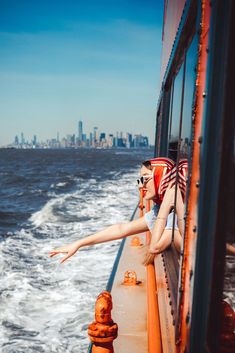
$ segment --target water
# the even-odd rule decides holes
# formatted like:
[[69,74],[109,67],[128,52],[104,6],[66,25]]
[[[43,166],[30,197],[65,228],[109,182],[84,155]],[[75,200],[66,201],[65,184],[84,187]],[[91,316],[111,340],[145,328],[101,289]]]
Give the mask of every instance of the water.
[[0,318],[1,322],[0,345],[2,353],[29,353],[33,352],[52,353],[82,353],[87,351],[88,342],[87,333],[87,325],[93,321],[95,298],[105,288],[120,241],[97,245],[93,247],[81,249],[76,255],[62,265],[59,264],[58,258],[49,259],[48,252],[52,249],[88,235],[114,223],[128,221],[138,200],[138,194],[135,183],[141,161],[152,156],[153,151],[117,150],[97,150],[81,149],[79,150],[0,150],[0,178],[1,182],[0,199],[0,267],[1,271],[0,288]]

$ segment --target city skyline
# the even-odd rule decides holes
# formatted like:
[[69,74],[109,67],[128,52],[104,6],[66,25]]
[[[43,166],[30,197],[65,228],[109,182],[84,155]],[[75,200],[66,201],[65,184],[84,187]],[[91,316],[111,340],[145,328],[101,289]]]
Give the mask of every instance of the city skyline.
[[149,147],[149,137],[145,136],[140,133],[138,134],[134,134],[131,132],[115,131],[117,132],[105,132],[97,127],[93,127],[93,131],[89,132],[83,129],[83,121],[79,120],[77,126],[77,132],[75,128],[74,131],[69,134],[60,136],[60,132],[57,132],[56,137],[52,137],[46,140],[39,139],[35,133],[31,138],[27,138],[23,131],[19,134],[15,135],[14,139],[9,143],[5,145],[0,147],[33,148],[56,148],[79,147],[100,147],[104,148],[121,147],[133,148],[136,147]]
[[49,138],[56,130],[68,135],[78,119],[83,120],[89,131],[95,126],[103,126],[104,131],[131,131],[136,134],[140,132],[149,135],[152,144],[154,139],[156,108],[159,87],[158,86],[160,70],[161,46],[161,28],[163,13],[163,1],[148,1],[144,3],[132,0],[109,1],[103,0],[99,2],[92,0],[87,3],[61,0],[55,2],[41,1],[40,3],[27,0],[23,2],[13,1],[0,3],[0,98],[1,102],[0,107],[0,145],[7,144],[21,129],[28,137],[35,133],[43,139]]

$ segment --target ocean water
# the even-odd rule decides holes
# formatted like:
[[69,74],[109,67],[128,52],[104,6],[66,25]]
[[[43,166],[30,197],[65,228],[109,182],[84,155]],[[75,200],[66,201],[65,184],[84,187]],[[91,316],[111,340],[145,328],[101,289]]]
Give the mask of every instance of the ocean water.
[[138,193],[136,182],[141,161],[153,156],[153,150],[94,150],[90,149],[68,150],[13,150],[1,149],[0,154],[0,178],[1,182],[0,197],[0,267],[1,271],[0,286],[0,318],[1,322],[0,339],[0,353],[29,353],[34,352],[49,353],[86,353],[89,342],[87,335],[87,326],[94,318],[94,305],[97,295],[105,288],[119,245],[119,241],[107,243],[81,249],[76,255],[61,265],[58,257],[49,258],[47,253],[54,248],[66,244],[102,229],[111,224],[128,221],[138,201]]

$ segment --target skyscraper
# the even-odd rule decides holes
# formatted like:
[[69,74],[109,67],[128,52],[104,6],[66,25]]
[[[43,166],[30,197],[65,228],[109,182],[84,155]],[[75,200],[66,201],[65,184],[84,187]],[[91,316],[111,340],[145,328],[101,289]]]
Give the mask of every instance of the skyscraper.
[[82,142],[83,128],[83,123],[84,122],[80,121],[78,123],[78,141],[79,143]]
[[94,141],[95,143],[98,142],[98,127],[94,127]]
[[99,141],[102,142],[100,141],[105,140],[106,136],[106,134],[104,133],[100,133],[100,136]]
[[19,139],[17,135],[15,137],[14,143],[15,145],[19,145]]
[[35,147],[37,143],[37,136],[35,135],[34,134],[32,142]]
[[25,140],[23,132],[21,134],[21,144],[25,144]]
[[89,145],[92,146],[93,140],[93,135],[94,134],[90,133],[89,138]]

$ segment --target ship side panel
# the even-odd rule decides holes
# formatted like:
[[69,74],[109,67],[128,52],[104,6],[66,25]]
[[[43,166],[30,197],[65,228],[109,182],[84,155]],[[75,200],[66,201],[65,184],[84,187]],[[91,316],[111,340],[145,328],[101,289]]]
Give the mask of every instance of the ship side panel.
[[179,26],[183,12],[186,1],[187,0],[167,0],[169,1],[165,1],[164,16],[164,24],[162,40],[163,40],[162,55],[162,61],[161,78],[163,78],[172,50]]
[[[222,303],[224,279],[226,242],[235,243],[234,228],[234,167],[235,163],[234,136],[235,123],[234,116],[234,84],[235,80],[234,59],[234,24],[235,10],[234,1],[213,1],[212,6],[211,25],[209,47],[209,59],[206,95],[206,110],[204,118],[202,140],[200,186],[197,255],[195,272],[193,306],[190,345],[190,353],[205,352],[235,352],[234,333],[221,334],[222,324]],[[234,296],[234,271],[230,279],[230,292],[226,302]]]

